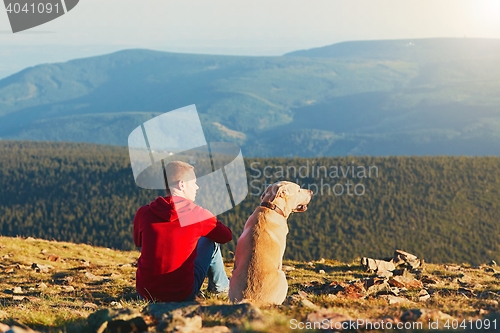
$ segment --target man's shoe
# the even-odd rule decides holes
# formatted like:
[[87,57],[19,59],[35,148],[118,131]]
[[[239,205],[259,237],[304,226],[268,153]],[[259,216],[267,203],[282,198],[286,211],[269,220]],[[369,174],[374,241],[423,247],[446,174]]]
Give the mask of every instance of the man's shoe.
[[215,289],[207,289],[207,293],[208,292],[212,294],[217,296],[218,297],[228,297],[229,287],[226,288],[220,291],[218,291]]

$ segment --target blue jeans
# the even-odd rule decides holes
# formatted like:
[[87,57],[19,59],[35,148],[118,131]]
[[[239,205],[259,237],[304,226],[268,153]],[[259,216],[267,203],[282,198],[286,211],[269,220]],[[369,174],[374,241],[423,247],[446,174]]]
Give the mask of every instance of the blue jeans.
[[229,286],[229,280],[226,275],[220,249],[220,245],[205,237],[201,237],[198,242],[196,249],[197,253],[194,264],[194,284],[192,294],[185,301],[192,301],[200,290],[206,276],[208,278],[208,290],[215,292],[223,292],[228,290]]

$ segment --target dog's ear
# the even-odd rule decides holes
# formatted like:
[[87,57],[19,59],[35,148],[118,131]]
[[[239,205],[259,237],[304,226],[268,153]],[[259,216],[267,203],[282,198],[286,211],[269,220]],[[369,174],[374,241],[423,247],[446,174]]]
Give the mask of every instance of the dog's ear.
[[278,189],[278,185],[277,184],[273,184],[268,186],[261,196],[261,200],[267,202],[272,202],[275,198],[277,194]]
[[289,192],[286,186],[284,184],[282,187],[281,185],[278,189],[275,197],[284,197],[289,195]]
[[288,196],[289,192],[285,184],[279,184],[275,183],[275,184],[269,186],[263,194],[262,193],[261,200],[263,201],[270,202],[274,202],[275,199],[279,197],[283,197]]
[[260,198],[261,200],[262,201],[263,201],[265,196],[266,196],[266,193],[269,187],[265,189],[262,194]]

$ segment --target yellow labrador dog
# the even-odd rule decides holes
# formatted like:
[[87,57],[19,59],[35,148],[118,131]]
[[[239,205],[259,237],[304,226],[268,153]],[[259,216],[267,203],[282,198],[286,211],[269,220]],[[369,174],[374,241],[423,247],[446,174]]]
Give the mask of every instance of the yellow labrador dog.
[[247,220],[242,234],[239,239],[236,247],[234,269],[230,280],[229,299],[233,302],[246,300],[261,304],[271,303],[276,304],[282,304],[287,294],[288,286],[285,275],[282,269],[282,260],[286,245],[286,236],[288,232],[287,218],[294,212],[304,212],[312,197],[312,191],[300,188],[297,184],[286,181],[280,181],[268,187],[261,197],[262,202]]

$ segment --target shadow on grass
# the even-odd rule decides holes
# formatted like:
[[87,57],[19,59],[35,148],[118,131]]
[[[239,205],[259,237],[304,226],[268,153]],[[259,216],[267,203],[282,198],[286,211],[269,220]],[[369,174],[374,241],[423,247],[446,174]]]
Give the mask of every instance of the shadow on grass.
[[84,333],[88,332],[87,321],[85,318],[81,318],[63,323],[59,325],[51,326],[45,326],[34,323],[27,322],[25,323],[21,323],[13,319],[2,320],[2,324],[3,323],[10,326],[16,326],[22,328],[28,332],[33,330],[45,333]]
[[338,272],[354,274],[355,273],[361,274],[365,274],[365,271],[362,266],[358,265],[346,265],[348,264],[341,265],[337,265],[333,266],[328,264],[316,263],[312,266],[305,263],[299,263],[294,265],[295,268],[300,269],[316,272],[323,269],[327,273],[333,273]]
[[41,326],[34,325],[32,328],[41,332],[46,333],[84,333],[89,332],[87,323],[87,319],[81,318],[53,327]]

